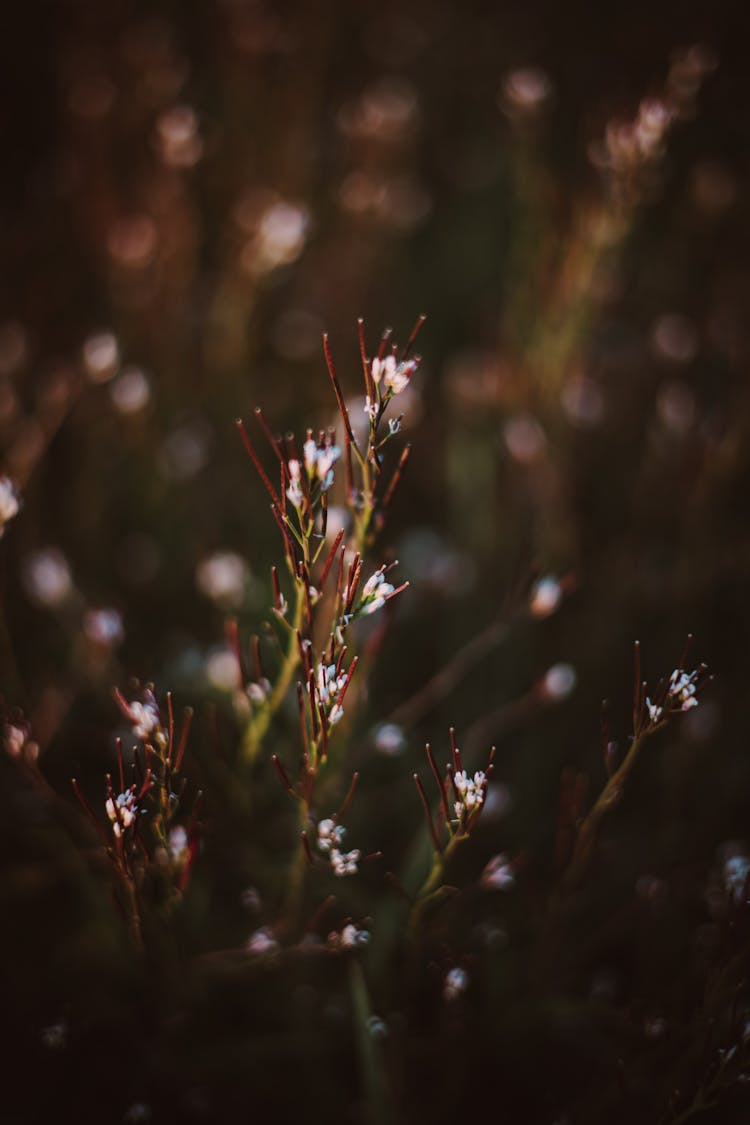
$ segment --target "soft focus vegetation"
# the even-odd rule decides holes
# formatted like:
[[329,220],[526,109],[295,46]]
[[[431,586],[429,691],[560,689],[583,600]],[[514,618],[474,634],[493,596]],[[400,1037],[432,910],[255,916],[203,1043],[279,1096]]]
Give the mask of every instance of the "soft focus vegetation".
[[[2,751],[0,797],[3,992],[7,1047],[3,1121],[149,1122],[334,1121],[355,1125],[462,1120],[488,1108],[495,1119],[555,1125],[746,1121],[750,1062],[750,767],[746,731],[750,453],[750,244],[748,76],[742,4],[660,12],[641,2],[613,12],[572,4],[158,2],[11,4],[0,41],[5,169],[0,190],[0,518]],[[384,325],[404,345],[419,315],[427,319],[398,370],[373,367]],[[348,486],[346,416],[356,445]]]

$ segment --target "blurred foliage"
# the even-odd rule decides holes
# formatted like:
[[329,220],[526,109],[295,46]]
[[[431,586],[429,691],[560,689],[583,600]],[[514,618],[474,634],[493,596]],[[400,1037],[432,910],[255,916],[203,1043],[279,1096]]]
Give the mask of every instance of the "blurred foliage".
[[[47,789],[33,786],[10,758],[0,761],[4,1013],[10,1034],[3,1119],[27,1123],[65,1112],[78,1121],[245,1121],[260,1113],[357,1122],[444,1121],[482,1109],[533,1123],[743,1121],[746,1050],[748,917],[720,880],[728,857],[750,855],[750,764],[746,749],[750,448],[749,381],[750,225],[745,4],[606,7],[381,0],[377,3],[62,2],[5,6],[0,44],[5,172],[0,185],[0,442],[3,470],[20,484],[25,504],[1,541],[0,684],[5,701],[29,716]],[[209,673],[231,611],[246,638],[266,617],[279,535],[233,424],[260,403],[274,431],[337,424],[319,340],[328,331],[346,394],[360,394],[356,318],[365,317],[370,341],[391,321],[401,339],[423,311],[423,370],[403,409],[412,456],[380,545],[413,585],[392,615],[349,734],[350,762],[362,778],[349,818],[352,841],[385,855],[346,886],[352,917],[373,916],[373,942],[361,961],[302,951],[260,960],[242,952],[249,936],[279,913],[297,822],[267,760],[244,772],[235,767],[240,730],[226,691]],[[136,676],[197,709],[185,773],[205,794],[203,855],[172,927],[155,926],[141,958],[113,910],[106,866],[69,790],[73,774],[100,810],[122,720],[110,694]],[[589,804],[604,784],[599,703],[610,697],[612,731],[624,749],[632,690],[631,643],[639,637],[649,682],[673,670],[688,632],[717,679],[699,707],[653,739],[603,834],[588,877],[550,928],[561,778],[582,775]],[[496,742],[495,803],[448,872],[461,891],[436,910],[418,959],[398,942],[406,916],[384,872],[400,870],[406,886],[430,861],[412,776],[427,738],[443,753],[453,724],[473,770]],[[613,129],[667,89],[678,112],[653,160],[612,168]],[[562,581],[562,605],[537,621],[520,611],[538,575]],[[248,568],[223,596],[199,568],[219,552],[237,554]],[[489,857],[513,856],[515,887],[487,892],[478,879]],[[482,657],[425,697],[417,694],[479,636]],[[560,662],[575,670],[575,691],[555,704],[539,686]],[[401,724],[406,750],[378,753],[377,722]],[[445,972],[462,964],[471,984],[454,1004],[443,999]],[[272,748],[293,756],[295,729],[279,723]],[[317,875],[309,891],[310,915],[334,888]]]

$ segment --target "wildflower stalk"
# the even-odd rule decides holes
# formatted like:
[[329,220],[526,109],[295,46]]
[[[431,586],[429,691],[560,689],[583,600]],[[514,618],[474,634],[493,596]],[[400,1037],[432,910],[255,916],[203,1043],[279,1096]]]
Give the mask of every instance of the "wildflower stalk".
[[443,881],[447,863],[461,842],[468,838],[468,834],[460,835],[453,835],[443,851],[436,850],[433,854],[432,866],[417,894],[411,909],[407,926],[407,933],[410,940],[415,941],[418,937],[424,921],[425,914],[433,903],[437,902],[446,896],[449,892]]
[[288,882],[282,915],[285,926],[290,934],[295,933],[298,929],[301,917],[307,871],[310,865],[305,833],[306,826],[308,822],[308,809],[304,802],[299,801],[299,824],[298,841],[288,878]]
[[300,661],[297,633],[301,629],[305,607],[305,590],[303,581],[299,580],[295,583],[295,601],[292,619],[289,625],[289,632],[286,652],[274,686],[269,696],[259,707],[248,724],[243,736],[242,751],[243,757],[251,763],[255,760],[261,748],[263,739],[274,716],[282,704],[293,682]]
[[602,823],[606,817],[620,802],[624,794],[626,784],[634,768],[644,744],[649,736],[658,727],[650,727],[634,738],[624,759],[617,769],[613,772],[596,801],[579,828],[572,856],[561,881],[558,894],[564,896],[575,888],[583,879],[593,856],[595,846]]
[[[438,790],[440,800],[437,818],[433,817],[419,774],[414,773],[414,781],[420,797],[433,846],[433,857],[431,869],[415,896],[407,925],[407,931],[412,942],[418,937],[426,910],[435,899],[443,898],[449,891],[443,882],[445,868],[457,847],[469,837],[478,820],[486,799],[488,779],[493,769],[495,747],[491,748],[486,770],[475,773],[473,778],[464,770],[461,753],[456,743],[455,730],[450,728],[452,763],[443,782],[430,744],[426,744],[426,756]],[[448,835],[447,844],[441,845],[441,820]],[[455,799],[452,811],[447,793],[449,785]]]

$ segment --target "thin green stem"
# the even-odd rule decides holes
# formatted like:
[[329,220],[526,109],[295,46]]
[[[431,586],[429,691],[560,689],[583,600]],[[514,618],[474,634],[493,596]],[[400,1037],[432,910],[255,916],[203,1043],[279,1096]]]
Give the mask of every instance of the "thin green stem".
[[468,838],[464,835],[454,834],[443,851],[434,851],[432,865],[427,877],[418,891],[410,913],[407,931],[412,942],[418,937],[423,921],[425,912],[435,900],[443,897],[445,890],[443,883],[444,872],[447,862],[461,841]]
[[263,739],[274,716],[282,704],[292,684],[300,659],[296,632],[301,628],[305,604],[304,583],[298,579],[295,583],[295,605],[289,628],[287,648],[274,686],[269,696],[254,714],[245,731],[242,746],[243,757],[250,762],[254,761],[260,750]]
[[578,832],[572,856],[561,882],[560,891],[563,895],[572,890],[581,882],[591,861],[601,825],[606,816],[622,799],[626,782],[632,772],[644,743],[651,732],[650,729],[635,737],[626,756],[618,768],[611,776],[595,803],[582,823]]

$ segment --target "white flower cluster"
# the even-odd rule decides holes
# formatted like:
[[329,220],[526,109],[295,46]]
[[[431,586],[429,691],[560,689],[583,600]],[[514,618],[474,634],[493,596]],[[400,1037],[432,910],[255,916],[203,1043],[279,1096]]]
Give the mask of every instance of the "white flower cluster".
[[385,579],[384,573],[385,567],[380,567],[365,583],[356,611],[356,615],[368,615],[374,613],[384,605],[386,601],[395,591],[394,586]]
[[0,476],[0,538],[5,530],[5,525],[13,518],[17,515],[20,509],[20,498],[15,485],[8,476]]
[[700,674],[699,668],[688,674],[680,669],[675,669],[670,676],[666,697],[662,705],[652,703],[647,696],[646,703],[651,723],[658,723],[666,713],[676,710],[685,712],[697,706],[699,701],[696,697],[697,681]]
[[133,725],[133,734],[138,738],[144,741],[148,741],[150,737],[159,731],[161,726],[161,720],[158,707],[152,692],[146,691],[143,703],[135,701],[129,704],[128,712]]
[[135,791],[131,788],[113,798],[109,796],[105,805],[105,810],[113,827],[114,835],[119,838],[122,834],[123,830],[131,826],[135,821],[138,811]]
[[[321,491],[328,491],[332,485],[334,480],[333,465],[341,455],[341,448],[336,445],[327,445],[319,446],[311,437],[303,445],[303,459],[308,483],[318,480]],[[287,497],[296,509],[302,508],[304,495],[301,483],[302,475],[302,466],[297,458],[291,458],[287,464],[290,483],[287,492]]]
[[394,356],[390,355],[381,360],[377,357],[371,361],[371,374],[374,384],[379,387],[381,380],[386,391],[395,395],[401,393],[407,386],[412,376],[418,368],[420,362],[416,357],[399,363]]
[[328,855],[331,866],[335,875],[341,877],[357,873],[361,853],[358,848],[345,853],[340,847],[346,832],[343,826],[336,824],[332,818],[326,818],[318,823],[318,849]]
[[318,699],[322,707],[326,710],[329,724],[334,725],[340,720],[343,714],[343,708],[336,702],[347,681],[347,673],[342,670],[337,676],[336,665],[332,664],[327,665],[322,662],[317,665],[316,676],[316,688]]
[[460,820],[465,812],[470,814],[482,807],[485,797],[486,774],[482,771],[477,771],[472,780],[464,769],[454,773],[453,783],[459,798],[454,805],[456,815]]
[[369,931],[363,928],[359,928],[350,922],[339,931],[333,931],[328,935],[327,942],[328,947],[332,949],[341,951],[350,950],[366,945],[370,940],[370,935]]

